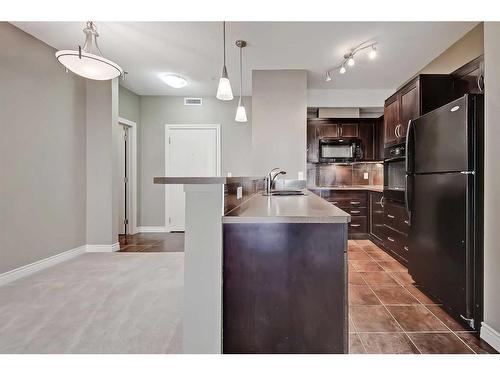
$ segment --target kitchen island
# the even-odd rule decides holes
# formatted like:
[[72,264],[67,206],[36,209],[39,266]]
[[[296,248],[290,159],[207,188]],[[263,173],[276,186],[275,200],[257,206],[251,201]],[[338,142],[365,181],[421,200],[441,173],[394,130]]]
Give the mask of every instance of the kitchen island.
[[183,184],[186,195],[186,221],[183,332],[184,353],[348,353],[347,291],[347,227],[350,215],[309,191],[297,196],[262,196],[258,178],[207,178],[158,177],[153,181],[158,184]]
[[242,204],[226,214],[223,219],[223,353],[347,353],[348,345],[346,249],[347,251],[347,224],[350,220],[350,215],[307,190],[303,196],[264,196],[258,193]]

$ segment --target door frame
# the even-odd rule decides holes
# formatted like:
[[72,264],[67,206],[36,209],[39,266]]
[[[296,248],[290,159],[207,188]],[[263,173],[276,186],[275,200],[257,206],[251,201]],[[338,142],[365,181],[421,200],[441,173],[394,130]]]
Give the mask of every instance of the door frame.
[[119,117],[117,126],[122,126],[124,125],[129,127],[129,133],[128,131],[130,148],[129,163],[129,187],[128,191],[129,203],[129,225],[128,223],[129,234],[134,234],[138,233],[137,228],[137,157],[137,124],[134,122],[125,118]]
[[[184,130],[189,129],[193,130],[200,129],[214,129],[216,132],[216,176],[220,176],[221,170],[221,124],[165,124],[165,136],[164,140],[165,144],[165,153],[164,166],[165,176],[168,176],[168,172],[167,170],[170,162],[169,151],[169,138],[171,130],[180,129]],[[168,204],[169,192],[168,185],[165,185],[165,229],[167,232],[171,232],[170,224],[168,219],[169,217],[169,209]]]

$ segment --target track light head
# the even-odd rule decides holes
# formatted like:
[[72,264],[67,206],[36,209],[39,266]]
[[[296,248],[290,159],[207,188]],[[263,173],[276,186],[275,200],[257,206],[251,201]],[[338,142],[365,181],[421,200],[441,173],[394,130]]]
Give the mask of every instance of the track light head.
[[369,53],[369,59],[373,60],[374,59],[377,57],[377,50],[374,44],[372,47],[372,48]]
[[330,82],[332,80],[331,75],[329,71],[326,72],[325,80],[326,82]]
[[346,73],[346,69],[344,64],[343,63],[339,71],[340,74],[344,74]]

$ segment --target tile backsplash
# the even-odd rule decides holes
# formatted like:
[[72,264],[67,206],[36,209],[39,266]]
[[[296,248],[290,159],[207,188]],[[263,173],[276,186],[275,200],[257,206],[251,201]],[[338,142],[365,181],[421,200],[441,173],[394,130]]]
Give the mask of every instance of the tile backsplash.
[[383,185],[383,163],[365,162],[367,163],[337,164],[308,164],[307,179],[308,188],[321,187],[328,187],[352,185]]

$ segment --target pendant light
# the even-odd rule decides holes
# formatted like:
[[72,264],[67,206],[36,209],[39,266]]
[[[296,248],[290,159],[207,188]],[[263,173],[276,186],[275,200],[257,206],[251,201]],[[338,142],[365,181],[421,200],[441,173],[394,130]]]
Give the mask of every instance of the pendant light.
[[240,122],[247,122],[247,120],[246,111],[243,103],[242,94],[242,49],[247,45],[246,41],[240,40],[236,40],[236,44],[239,48],[240,72],[240,92],[238,105],[236,113],[235,121]]
[[228,76],[226,66],[226,61],[225,38],[225,22],[223,22],[223,65],[222,74],[220,79],[216,96],[218,100],[228,101],[233,99],[233,95],[230,82]]
[[65,50],[57,51],[55,55],[58,61],[69,70],[76,74],[89,79],[96,80],[109,80],[124,75],[123,69],[114,62],[104,58],[97,43],[98,32],[94,23],[89,21],[83,31],[86,36],[83,48],[79,45],[78,50]]

